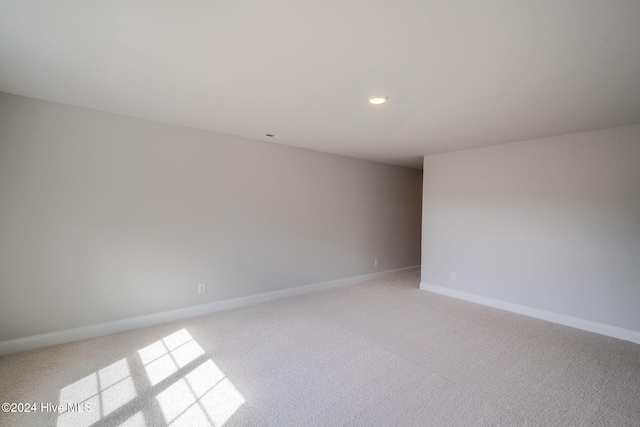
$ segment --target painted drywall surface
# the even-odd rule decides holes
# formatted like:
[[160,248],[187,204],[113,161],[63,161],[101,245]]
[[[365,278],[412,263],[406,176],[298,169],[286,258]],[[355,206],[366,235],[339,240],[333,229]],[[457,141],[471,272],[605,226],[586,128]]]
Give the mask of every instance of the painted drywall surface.
[[[446,287],[478,295],[633,330],[640,331],[640,125],[637,125],[429,156],[424,158],[422,282]],[[455,282],[451,280],[450,272],[456,272]]]
[[[415,265],[420,261],[421,171],[354,159],[99,112],[0,93],[0,341],[142,315],[209,302]],[[206,294],[197,295],[197,283],[207,283]],[[373,258],[380,258],[379,267],[373,265]]]

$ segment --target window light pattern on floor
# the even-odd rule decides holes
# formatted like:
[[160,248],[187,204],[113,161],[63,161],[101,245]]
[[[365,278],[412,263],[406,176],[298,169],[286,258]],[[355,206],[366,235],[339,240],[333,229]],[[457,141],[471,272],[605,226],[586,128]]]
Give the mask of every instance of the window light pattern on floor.
[[[208,359],[192,371],[180,378],[156,397],[168,425],[183,425],[188,426],[203,425],[222,426],[237,410],[246,401],[212,360]],[[185,329],[183,329],[139,351],[140,357],[145,367],[150,382],[154,385],[170,376],[203,354],[204,351]]]
[[[57,427],[84,426],[112,421],[128,426],[147,426],[149,418],[158,419],[157,415],[138,411],[123,422],[122,417],[136,408],[136,400],[155,399],[157,405],[144,405],[146,410],[159,410],[166,426],[223,426],[245,401],[243,397],[211,358],[205,358],[205,351],[189,333],[186,329],[182,329],[140,350],[136,354],[120,360],[61,389],[59,403],[63,406],[78,403],[77,407],[61,411],[57,420]],[[133,364],[142,365],[146,376],[131,376]]]
[[[88,425],[98,421],[136,397],[135,389],[126,359],[122,359],[62,389],[60,393],[60,403],[64,408],[58,416],[57,427]],[[69,408],[68,405],[74,405],[78,404],[77,408],[73,407]]]

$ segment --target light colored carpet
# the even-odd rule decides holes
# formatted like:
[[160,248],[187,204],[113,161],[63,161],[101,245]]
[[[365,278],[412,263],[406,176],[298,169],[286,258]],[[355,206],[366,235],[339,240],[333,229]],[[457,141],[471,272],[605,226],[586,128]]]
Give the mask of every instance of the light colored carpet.
[[[36,402],[37,413],[0,414],[1,426],[73,426],[98,425],[157,426],[240,425],[263,426],[384,426],[388,425],[449,426],[640,426],[640,345],[541,321],[419,290],[419,273],[406,273],[397,277],[291,298],[134,331],[7,356],[0,358],[0,402]],[[91,403],[91,411],[42,411],[42,402],[58,405]]]

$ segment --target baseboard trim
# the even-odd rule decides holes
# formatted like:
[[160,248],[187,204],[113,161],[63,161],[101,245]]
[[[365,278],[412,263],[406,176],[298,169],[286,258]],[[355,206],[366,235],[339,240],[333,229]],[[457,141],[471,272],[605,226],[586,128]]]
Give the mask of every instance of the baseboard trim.
[[194,306],[151,314],[98,324],[10,340],[0,342],[0,355],[9,354],[106,335],[155,325],[211,313],[309,293],[341,287],[358,283],[368,280],[385,278],[404,272],[416,271],[420,269],[420,265],[362,275],[291,288],[208,303]]
[[420,289],[468,301],[504,310],[544,320],[555,323],[628,341],[640,344],[640,332],[565,315],[525,306],[500,300],[480,296],[465,292],[427,283],[421,282]]

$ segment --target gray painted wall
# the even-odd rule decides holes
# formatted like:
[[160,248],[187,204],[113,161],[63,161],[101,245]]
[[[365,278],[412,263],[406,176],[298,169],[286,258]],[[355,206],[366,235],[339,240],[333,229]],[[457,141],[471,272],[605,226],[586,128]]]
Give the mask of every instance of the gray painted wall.
[[[478,295],[633,330],[640,331],[640,125],[636,125],[430,156],[424,158],[422,254],[422,281]],[[456,272],[456,281],[450,279],[450,272]]]
[[[142,315],[214,301],[420,264],[421,171],[381,164],[8,95],[0,93],[0,341]],[[197,295],[197,283],[207,283],[207,293]],[[374,268],[375,257],[381,264]]]

